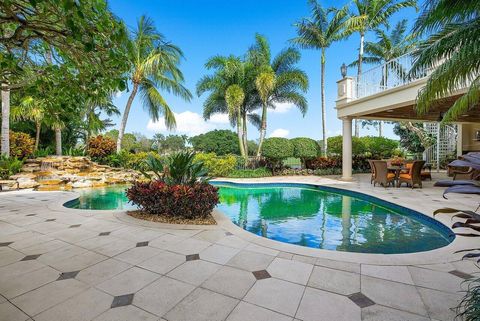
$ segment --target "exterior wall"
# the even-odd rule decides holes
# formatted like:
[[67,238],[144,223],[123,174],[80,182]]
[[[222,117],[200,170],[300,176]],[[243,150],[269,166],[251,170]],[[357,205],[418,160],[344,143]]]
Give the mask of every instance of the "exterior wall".
[[480,123],[478,124],[463,124],[462,136],[463,144],[463,152],[476,151],[480,151],[480,141],[475,140],[475,136],[477,131],[480,131]]

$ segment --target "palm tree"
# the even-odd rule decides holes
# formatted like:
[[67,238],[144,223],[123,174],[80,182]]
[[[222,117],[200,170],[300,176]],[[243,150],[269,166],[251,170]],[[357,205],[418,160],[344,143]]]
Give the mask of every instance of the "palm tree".
[[163,89],[176,95],[188,101],[191,99],[191,93],[182,84],[184,80],[183,73],[179,70],[178,65],[183,55],[182,51],[176,46],[166,41],[163,35],[158,32],[155,27],[152,20],[142,15],[138,22],[136,30],[127,44],[127,60],[130,67],[128,76],[132,84],[132,90],[128,99],[120,126],[117,142],[117,152],[120,152],[123,137],[131,106],[138,92],[141,96],[144,105],[153,121],[157,121],[160,116],[164,116],[166,127],[170,129],[174,128],[176,124],[173,112],[157,88]]
[[22,120],[33,121],[35,125],[35,140],[34,151],[38,150],[39,143],[40,139],[41,128],[45,117],[45,102],[41,99],[34,98],[33,96],[25,96],[20,102],[19,106],[12,106],[10,115],[13,120]]
[[[252,112],[258,107],[258,96],[256,92],[255,85],[256,70],[254,65],[250,62],[243,61],[240,57],[232,56],[214,56],[208,60],[205,65],[206,69],[213,69],[215,74],[202,77],[197,84],[197,95],[200,96],[206,92],[211,92],[204,102],[203,118],[208,119],[214,114],[219,113],[228,114],[232,126],[236,126],[239,140],[239,148],[245,160],[248,155],[247,134],[247,121],[252,122],[257,128],[260,121],[257,115]],[[239,88],[243,91],[243,98],[240,105],[237,104],[241,99]],[[227,100],[227,89],[229,91]],[[235,113],[232,108],[237,109]]]
[[296,24],[297,32],[298,36],[291,41],[303,48],[321,50],[320,62],[321,70],[321,98],[322,124],[323,154],[326,155],[327,151],[326,109],[325,102],[325,74],[326,50],[335,42],[346,38],[352,31],[349,26],[348,11],[345,6],[339,10],[335,9],[325,9],[315,0],[309,0],[311,7],[311,17],[307,18]]
[[[365,36],[367,32],[375,30],[383,26],[388,26],[388,19],[395,13],[404,8],[411,7],[416,7],[416,0],[353,0],[353,9],[349,23],[351,27],[360,34],[360,41],[358,58],[357,81],[357,91],[359,84],[362,70]],[[355,119],[355,136],[359,137],[359,122]]]
[[242,106],[244,102],[245,96],[243,89],[237,84],[231,84],[226,90],[225,95],[225,99],[228,109],[229,113],[229,117],[231,120],[236,119],[237,121],[237,132],[239,140],[240,151],[242,156],[246,158],[247,154],[243,138],[244,136],[244,129],[242,113]]
[[257,34],[255,43],[248,51],[248,60],[257,68],[257,74],[255,80],[255,87],[262,110],[260,122],[260,135],[257,156],[260,156],[262,147],[266,132],[267,124],[267,108],[275,108],[276,103],[292,103],[305,115],[307,108],[307,102],[303,95],[308,89],[308,78],[304,71],[300,70],[296,66],[301,57],[299,51],[294,48],[288,48],[284,49],[271,60],[271,53],[270,46],[267,40],[264,36]]
[[426,113],[438,99],[451,95],[460,88],[467,88],[467,92],[454,102],[442,119],[445,121],[453,121],[473,108],[478,108],[480,101],[480,57],[478,48],[480,48],[480,3],[476,1],[463,1],[433,0],[426,3],[416,23],[414,30],[421,34],[427,34],[428,38],[420,44],[415,63],[411,71],[411,76],[417,76],[429,69],[435,69],[429,76],[425,88],[418,93],[416,110],[420,113]]
[[[394,72],[398,78],[404,78],[408,75],[406,69],[397,62],[394,59],[404,55],[413,50],[418,44],[417,39],[415,34],[406,35],[407,27],[407,19],[403,19],[396,24],[388,35],[384,30],[375,30],[378,42],[365,42],[363,62],[369,64],[383,64],[389,61],[389,65],[386,65],[382,71],[383,75],[380,86],[387,86],[389,74],[390,71]],[[368,125],[373,125],[378,128],[379,136],[383,135],[383,121],[363,121],[361,126]],[[358,67],[359,61],[355,60],[348,67]]]

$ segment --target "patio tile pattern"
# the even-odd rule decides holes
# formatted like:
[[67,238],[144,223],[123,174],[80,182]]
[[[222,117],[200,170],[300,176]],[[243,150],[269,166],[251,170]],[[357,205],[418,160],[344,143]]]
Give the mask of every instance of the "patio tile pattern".
[[[187,321],[299,321],[340,320],[445,321],[453,319],[455,314],[452,310],[462,298],[461,283],[479,272],[472,261],[460,261],[461,256],[433,263],[397,264],[391,262],[388,255],[382,256],[382,264],[377,263],[335,259],[330,255],[310,256],[305,252],[266,246],[220,225],[214,227],[190,229],[144,226],[119,219],[114,213],[62,209],[51,205],[63,199],[67,200],[73,194],[62,192],[39,192],[21,191],[0,194],[0,321],[106,320]],[[429,188],[430,181],[423,190],[372,188],[364,178],[346,185],[351,190],[374,191],[384,200],[407,202],[421,193],[425,199],[415,208],[426,213],[440,206],[467,208],[476,204],[476,199],[456,198],[437,204],[443,190]],[[321,183],[323,178],[303,177],[304,181]]]

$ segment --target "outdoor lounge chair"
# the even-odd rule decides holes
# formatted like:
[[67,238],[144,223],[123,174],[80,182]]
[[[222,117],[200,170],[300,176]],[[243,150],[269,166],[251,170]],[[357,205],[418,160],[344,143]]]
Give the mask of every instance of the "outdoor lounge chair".
[[373,182],[375,187],[377,183],[384,187],[386,187],[391,184],[395,184],[395,178],[396,178],[394,173],[389,173],[387,163],[386,161],[377,160],[373,160],[372,163],[373,163],[375,175]]
[[422,181],[421,172],[425,163],[425,161],[421,160],[423,161],[414,161],[410,170],[409,173],[401,173],[399,176],[398,186],[400,187],[402,183],[407,183],[407,186],[411,186],[412,189],[416,185],[418,185],[421,189],[422,187]]

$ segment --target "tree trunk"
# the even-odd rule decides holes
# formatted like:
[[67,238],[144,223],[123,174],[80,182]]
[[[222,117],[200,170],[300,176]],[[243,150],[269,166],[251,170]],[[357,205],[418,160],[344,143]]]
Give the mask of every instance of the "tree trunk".
[[261,151],[264,139],[266,134],[267,120],[267,106],[265,102],[262,107],[262,114],[261,127],[260,131],[259,144],[256,156],[258,157],[261,155]]
[[55,137],[56,151],[56,155],[58,156],[62,156],[62,137],[61,128],[56,126],[54,130],[55,132]]
[[379,129],[378,133],[379,137],[383,137],[383,121],[379,121],[378,127],[379,125]]
[[36,131],[35,140],[34,150],[37,151],[38,149],[40,139],[41,127],[41,123],[39,122],[35,122]]
[[244,147],[246,162],[248,158],[248,147],[247,130],[247,117],[246,113],[247,112],[243,113],[243,135],[242,139]]
[[10,143],[9,139],[10,125],[10,89],[6,87],[9,84],[2,84],[1,93],[2,108],[1,109],[2,114],[1,135],[1,155],[8,157],[10,156]]
[[[360,43],[358,59],[357,81],[356,86],[357,92],[357,96],[358,96],[360,88],[361,75],[362,71],[362,66],[364,50],[364,34],[362,31],[360,34]],[[360,124],[359,120],[355,119],[355,137],[359,137]]]
[[243,141],[243,127],[241,114],[239,108],[239,111],[237,117],[237,132],[239,145],[240,151],[241,156],[246,159],[245,151]]
[[117,153],[120,153],[121,149],[122,142],[127,122],[130,109],[138,89],[138,84],[134,82],[132,91],[128,99],[124,112],[123,116],[122,121],[120,124],[120,126],[117,141]]
[[322,150],[323,156],[327,157],[327,148],[328,148],[326,124],[326,116],[325,95],[325,50],[326,49],[322,48],[321,59],[321,101],[322,123],[322,130],[323,146]]

